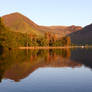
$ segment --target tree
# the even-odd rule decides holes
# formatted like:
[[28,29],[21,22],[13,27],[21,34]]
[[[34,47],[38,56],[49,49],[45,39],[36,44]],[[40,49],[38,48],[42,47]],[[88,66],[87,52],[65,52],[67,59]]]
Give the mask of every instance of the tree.
[[71,40],[69,36],[66,37],[67,41],[67,46],[70,46],[71,44]]

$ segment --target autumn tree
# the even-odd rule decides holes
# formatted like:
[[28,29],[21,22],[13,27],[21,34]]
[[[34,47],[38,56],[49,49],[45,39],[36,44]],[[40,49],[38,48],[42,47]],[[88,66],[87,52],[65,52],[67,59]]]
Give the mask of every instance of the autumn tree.
[[71,40],[69,36],[66,37],[67,41],[67,46],[70,46],[71,44]]

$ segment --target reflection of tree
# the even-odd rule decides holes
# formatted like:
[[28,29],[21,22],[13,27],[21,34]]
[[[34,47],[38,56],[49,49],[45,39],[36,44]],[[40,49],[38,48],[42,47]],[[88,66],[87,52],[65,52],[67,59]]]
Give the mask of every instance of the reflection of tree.
[[0,82],[2,82],[3,77],[5,70],[4,72],[4,68],[3,70],[1,66],[0,69]]
[[70,49],[62,49],[62,57],[65,58],[69,59],[71,55],[70,53]]
[[65,49],[59,50],[60,49],[56,50],[29,50],[27,55],[26,53],[26,50],[22,50],[16,51],[18,50],[13,51],[11,50],[10,52],[6,51],[4,51],[8,53],[3,53],[0,57],[0,68],[3,67],[1,70],[1,79],[4,78],[8,78],[16,81],[20,81],[20,80],[25,78],[26,77],[31,73],[40,67],[75,67],[80,66],[80,64],[75,62],[73,62],[69,60],[70,56],[70,51],[69,49]]
[[3,51],[3,47],[1,45],[0,47],[0,55],[2,55]]

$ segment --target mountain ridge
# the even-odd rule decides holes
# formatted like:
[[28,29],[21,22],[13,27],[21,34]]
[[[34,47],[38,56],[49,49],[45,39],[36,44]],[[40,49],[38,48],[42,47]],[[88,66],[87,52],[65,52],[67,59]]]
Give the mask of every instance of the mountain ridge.
[[12,13],[7,15],[2,16],[2,18],[4,22],[5,25],[11,29],[17,31],[17,32],[21,32],[26,33],[26,32],[31,33],[33,33],[37,35],[41,34],[41,35],[47,32],[49,32],[53,33],[57,35],[57,37],[61,37],[71,33],[72,32],[78,31],[79,30],[83,28],[80,26],[73,26],[75,25],[69,26],[45,26],[39,25],[34,22],[22,14],[17,12],[14,12],[16,13]]

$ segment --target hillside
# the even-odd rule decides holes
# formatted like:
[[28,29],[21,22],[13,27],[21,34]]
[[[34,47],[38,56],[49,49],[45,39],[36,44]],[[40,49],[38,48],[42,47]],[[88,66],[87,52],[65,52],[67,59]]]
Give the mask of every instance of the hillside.
[[27,33],[25,32],[30,33],[38,35],[42,35],[41,34],[38,30],[39,26],[37,25],[32,21],[28,19],[28,18],[21,14],[16,12],[17,13],[13,13],[8,15],[3,16],[2,19],[5,25],[6,26],[12,30],[16,32]]
[[71,25],[73,26],[40,26],[41,30],[44,32],[51,32],[56,34],[58,38],[59,37],[62,37],[67,35],[73,32],[75,32],[83,28],[81,26],[77,26]]
[[81,30],[78,31],[70,34],[69,36],[71,37],[71,41],[72,43],[81,45],[90,44],[92,45],[92,24],[91,24],[89,25],[88,25]]
[[42,36],[40,32],[39,33],[38,35],[36,30],[35,29],[32,33],[32,31],[28,31],[28,33],[25,29],[25,32],[20,32],[23,30],[15,30],[10,27],[7,26],[6,28],[6,26],[3,21],[4,21],[1,17],[0,19],[0,47],[9,49],[9,50],[14,48],[23,47],[30,46],[28,47],[35,46],[63,46],[70,45],[70,41],[69,37],[64,37],[60,39],[57,39],[55,35],[55,34],[50,33],[46,33],[46,34]]
[[3,16],[2,17],[4,24],[11,29],[17,32],[26,33],[27,32],[28,33],[32,33],[37,35],[41,35],[45,33],[45,32],[49,32],[53,33],[57,35],[57,37],[61,37],[71,33],[74,32],[75,32],[81,29],[83,27],[77,26],[72,25],[74,26],[42,26],[38,25],[31,20],[25,16],[17,12],[15,13],[14,13]]

